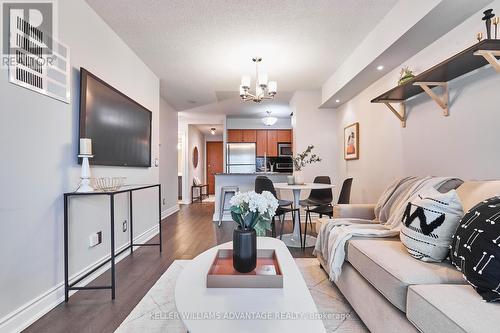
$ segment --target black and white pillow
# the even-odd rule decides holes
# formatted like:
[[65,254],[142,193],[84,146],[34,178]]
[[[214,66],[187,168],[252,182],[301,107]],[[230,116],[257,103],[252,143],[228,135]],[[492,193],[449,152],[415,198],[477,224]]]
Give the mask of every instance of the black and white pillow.
[[473,207],[463,218],[453,238],[450,255],[453,264],[463,273],[465,278],[487,302],[500,301],[500,195],[486,200]]
[[448,255],[452,237],[463,215],[462,204],[455,190],[452,190],[442,194],[433,188],[420,191],[408,204],[402,219],[402,224],[400,232],[400,238],[410,255],[419,260],[430,262],[439,262],[444,260]]

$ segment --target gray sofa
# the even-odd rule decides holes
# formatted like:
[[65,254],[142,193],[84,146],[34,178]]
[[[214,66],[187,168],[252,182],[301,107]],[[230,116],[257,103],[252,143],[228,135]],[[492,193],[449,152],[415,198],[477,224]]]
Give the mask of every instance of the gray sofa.
[[[371,332],[437,332],[441,333],[470,332],[500,332],[500,303],[485,303],[482,299],[464,279],[461,273],[448,262],[438,263],[427,263],[412,258],[397,237],[395,238],[353,238],[346,244],[346,258],[340,279],[335,283]],[[465,182],[457,190],[465,211],[484,199],[500,194],[500,180],[486,182]],[[374,205],[337,205],[334,210],[334,217],[374,219]],[[328,273],[329,268],[319,253],[317,258]],[[318,232],[326,219],[321,219],[315,224]]]

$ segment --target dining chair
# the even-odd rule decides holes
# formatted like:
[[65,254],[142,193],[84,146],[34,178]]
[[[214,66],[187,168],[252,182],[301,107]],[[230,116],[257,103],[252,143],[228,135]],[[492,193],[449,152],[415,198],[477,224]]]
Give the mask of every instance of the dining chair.
[[[311,213],[317,213],[321,219],[323,215],[329,216],[327,217],[333,218],[333,211],[334,207],[330,204],[320,205],[310,208],[306,208],[305,236],[307,233],[307,225],[308,219],[312,229],[312,222]],[[337,204],[350,204],[350,197],[353,178],[346,178],[343,183]],[[305,242],[304,240],[303,248],[305,248]]]
[[[281,225],[280,235],[280,239],[282,238],[283,230],[283,225],[285,221],[285,217],[286,213],[291,213],[293,223],[295,223],[295,214],[298,213],[300,218],[300,210],[297,208],[293,208],[293,202],[288,200],[282,200],[277,198],[277,193],[274,187],[273,183],[268,177],[264,176],[257,176],[255,182],[255,192],[260,194],[264,191],[267,191],[273,194],[273,195],[278,201],[278,207],[275,216],[273,216],[271,224],[272,230],[272,237],[276,237],[275,218],[279,217]],[[301,242],[302,244],[302,237]]]

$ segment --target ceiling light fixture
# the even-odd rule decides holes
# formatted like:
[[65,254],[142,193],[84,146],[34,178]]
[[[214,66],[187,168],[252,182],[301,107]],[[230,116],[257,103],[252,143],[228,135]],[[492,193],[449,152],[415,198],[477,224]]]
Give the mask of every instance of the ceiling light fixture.
[[268,77],[267,73],[259,73],[259,64],[263,59],[260,57],[255,57],[251,59],[255,63],[256,69],[256,86],[254,94],[250,92],[251,78],[247,75],[242,76],[239,90],[240,92],[240,96],[243,101],[252,101],[258,103],[266,99],[273,99],[277,92],[277,81],[268,81]]
[[278,119],[275,117],[271,116],[271,111],[266,111],[267,115],[266,117],[262,118],[263,123],[267,126],[271,126],[275,124],[276,123]]
[[212,127],[210,130],[211,135],[215,135],[216,133],[216,128]]
[[380,71],[384,69],[384,66],[383,65],[379,65],[377,68],[378,71]]
[[340,103],[340,100],[338,99],[334,102],[339,103]]

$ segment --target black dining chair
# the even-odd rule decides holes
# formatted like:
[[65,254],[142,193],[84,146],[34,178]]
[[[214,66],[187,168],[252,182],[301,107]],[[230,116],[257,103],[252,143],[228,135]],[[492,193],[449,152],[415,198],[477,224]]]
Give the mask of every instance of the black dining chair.
[[[260,194],[264,191],[267,191],[273,194],[274,197],[278,199],[278,207],[275,215],[272,220],[271,224],[272,230],[272,237],[276,237],[275,217],[279,217],[281,222],[280,239],[282,238],[283,230],[283,226],[285,221],[285,217],[286,213],[291,213],[293,223],[295,223],[295,214],[299,214],[299,222],[300,220],[300,210],[297,208],[293,208],[293,202],[288,200],[282,200],[277,198],[277,193],[274,187],[273,183],[268,177],[264,176],[258,176],[255,181],[255,192]],[[302,237],[301,242],[302,244]]]
[[[300,200],[300,206],[305,207],[306,211],[312,206],[316,207],[322,205],[330,205],[333,200],[333,195],[331,187],[326,189],[315,189],[311,190],[309,195],[307,199]],[[316,176],[313,182],[323,184],[331,184],[331,180],[329,176]],[[310,221],[311,227],[312,229],[312,221]]]
[[[312,189],[307,199],[300,200],[300,205],[303,207],[317,206],[321,205],[330,204],[333,200],[333,195],[331,187],[326,189]],[[331,180],[329,176],[316,176],[313,182],[323,184],[331,184]]]
[[[306,208],[305,236],[307,233],[307,221],[309,220],[312,229],[312,222],[311,213],[319,214],[320,219],[325,215],[333,219],[333,208],[334,208],[331,204],[319,205],[315,207],[310,208]],[[350,197],[353,178],[346,178],[343,183],[337,204],[350,204]],[[305,248],[305,240],[302,247]]]

